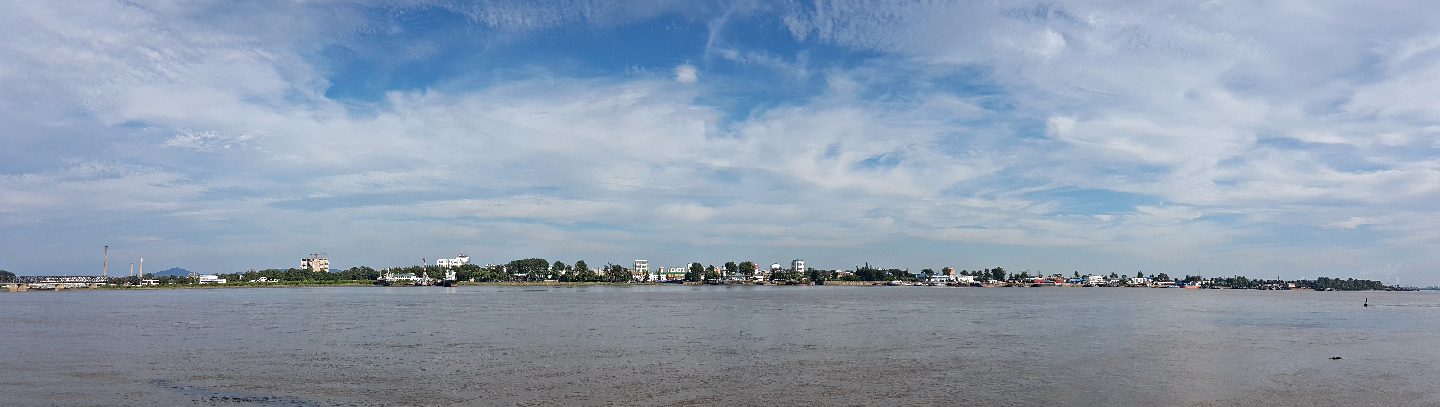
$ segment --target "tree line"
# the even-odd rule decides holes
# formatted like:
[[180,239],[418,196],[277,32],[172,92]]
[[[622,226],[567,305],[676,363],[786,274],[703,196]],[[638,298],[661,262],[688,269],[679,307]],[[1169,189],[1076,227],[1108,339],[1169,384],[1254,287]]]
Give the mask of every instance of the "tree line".
[[[430,277],[439,277],[449,269],[454,271],[460,281],[495,282],[551,281],[570,282],[600,282],[619,283],[635,281],[650,282],[652,274],[634,276],[631,270],[620,265],[608,263],[600,268],[591,268],[583,259],[570,264],[557,260],[552,262],[541,258],[511,260],[507,264],[481,266],[473,264],[448,267],[414,265],[376,269],[363,265],[339,271],[319,272],[298,268],[251,270],[237,273],[224,273],[216,275],[233,283],[256,281],[262,278],[268,281],[310,283],[332,283],[376,280],[386,273],[420,275],[427,272]],[[846,271],[811,268],[803,272],[789,268],[771,270],[770,280],[818,283],[825,281],[912,281],[935,275],[935,269],[925,268],[917,275],[906,269],[876,267],[868,264]],[[1209,278],[1209,285],[1240,289],[1257,289],[1293,286],[1318,290],[1383,290],[1389,288],[1380,281],[1349,278],[1320,277],[1313,280],[1266,280],[1237,276]],[[693,282],[712,281],[733,277],[749,280],[760,272],[758,265],[750,261],[727,261],[720,267],[691,262],[682,279]],[[1028,271],[1012,273],[1001,267],[972,270],[958,270],[956,275],[973,277],[980,281],[1020,281],[1047,276],[1038,273],[1032,277]],[[192,276],[161,276],[155,279],[162,284],[195,284],[199,279]],[[1164,273],[1147,275],[1138,271],[1134,277],[1160,281],[1171,281],[1171,277]],[[140,284],[141,277],[111,277],[111,284]],[[16,281],[16,274],[0,269],[0,282]],[[1198,275],[1186,275],[1178,281],[1193,283],[1208,280]],[[1130,278],[1113,272],[1106,277],[1112,281],[1120,281]],[[1047,277],[1062,278],[1063,274],[1053,274]],[[1081,277],[1076,270],[1071,277]]]

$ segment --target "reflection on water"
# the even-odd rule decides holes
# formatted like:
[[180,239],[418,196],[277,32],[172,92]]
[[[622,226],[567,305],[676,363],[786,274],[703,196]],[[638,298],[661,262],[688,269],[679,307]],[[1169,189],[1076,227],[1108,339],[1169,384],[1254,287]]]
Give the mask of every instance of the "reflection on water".
[[1427,387],[1440,380],[1440,295],[1433,293],[1368,293],[1073,288],[791,287],[594,286],[590,287],[432,287],[249,289],[24,293],[0,295],[6,323],[0,325],[0,405],[471,405],[476,404],[779,405],[1438,405],[1440,398]]

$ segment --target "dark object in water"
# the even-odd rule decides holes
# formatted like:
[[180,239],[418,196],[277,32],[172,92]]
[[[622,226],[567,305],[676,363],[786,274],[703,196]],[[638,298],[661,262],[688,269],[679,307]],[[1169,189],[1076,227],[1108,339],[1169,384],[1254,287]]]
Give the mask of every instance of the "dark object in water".
[[1364,307],[1368,307],[1368,297],[1366,297],[1363,304],[1361,305]]
[[1328,358],[1331,360],[1341,360],[1344,358],[1337,356],[1336,356]]

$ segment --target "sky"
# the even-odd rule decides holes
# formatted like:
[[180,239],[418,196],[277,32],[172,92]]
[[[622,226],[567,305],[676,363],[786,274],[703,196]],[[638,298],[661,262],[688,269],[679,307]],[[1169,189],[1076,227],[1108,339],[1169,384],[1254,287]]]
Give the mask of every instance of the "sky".
[[750,260],[765,264],[804,258],[811,267],[990,268],[1046,273],[1247,275],[1253,278],[1354,277],[1408,285],[1440,285],[1440,83],[1440,9],[1429,2],[1245,1],[862,2],[754,1],[272,1],[122,1],[46,2],[0,0],[0,268],[24,275],[99,274],[106,244],[114,276],[143,256],[148,272],[176,266],[207,274],[294,266],[308,253],[326,253],[336,268],[403,266],[463,253],[482,264],[534,257],[596,265],[648,259],[654,267]]

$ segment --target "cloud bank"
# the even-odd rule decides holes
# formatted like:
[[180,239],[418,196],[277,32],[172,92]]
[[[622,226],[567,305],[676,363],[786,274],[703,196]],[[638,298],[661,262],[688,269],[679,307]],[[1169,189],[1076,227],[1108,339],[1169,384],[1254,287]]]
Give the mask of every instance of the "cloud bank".
[[1305,277],[1340,275],[1439,285],[1440,245],[1440,107],[1431,95],[1440,93],[1440,16],[1424,3],[1357,6],[1340,3],[1133,5],[1078,1],[1055,4],[717,3],[494,2],[485,4],[283,3],[264,7],[227,4],[15,3],[0,21],[1,91],[0,166],[0,269],[41,274],[86,273],[96,268],[85,254],[107,243],[123,255],[215,273],[288,266],[305,253],[327,251],[338,265],[400,265],[460,251],[490,263],[531,256],[598,263],[647,258],[656,264],[804,258],[823,268],[846,268],[866,261],[903,267],[993,267],[1046,272],[1128,272]]

